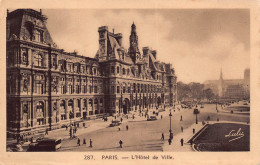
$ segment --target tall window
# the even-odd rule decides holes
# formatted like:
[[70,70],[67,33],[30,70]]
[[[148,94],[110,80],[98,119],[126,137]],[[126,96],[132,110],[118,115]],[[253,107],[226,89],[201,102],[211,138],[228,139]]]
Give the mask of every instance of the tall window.
[[92,86],[89,86],[89,93],[92,93]]
[[94,93],[97,93],[97,86],[94,86]]
[[65,86],[63,84],[61,87],[61,94],[65,94]]
[[37,53],[34,57],[34,64],[37,66],[43,66],[43,59],[42,55],[38,54]]
[[119,75],[119,66],[117,66],[117,72]]
[[69,93],[72,94],[73,93],[72,86],[72,85],[67,86],[69,87]]
[[39,83],[37,85],[36,83],[37,94],[43,94],[43,84]]
[[120,88],[121,87],[117,86],[117,93],[120,93]]
[[34,40],[38,42],[43,42],[43,32],[39,30],[35,30],[34,33]]
[[125,75],[125,68],[123,68],[123,75]]
[[111,91],[114,95],[115,91],[115,87],[113,86],[111,86]]

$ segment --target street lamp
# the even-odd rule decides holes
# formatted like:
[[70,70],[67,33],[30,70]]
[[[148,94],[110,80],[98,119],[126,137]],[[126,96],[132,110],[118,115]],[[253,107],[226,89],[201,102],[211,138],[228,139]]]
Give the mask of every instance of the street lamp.
[[170,137],[168,138],[173,139],[173,135],[171,127],[171,119],[172,115],[170,110],[169,118],[170,116],[170,128],[169,133],[170,131]]
[[193,113],[196,115],[196,124],[198,124],[197,114],[199,114],[199,110],[196,108],[195,108]]

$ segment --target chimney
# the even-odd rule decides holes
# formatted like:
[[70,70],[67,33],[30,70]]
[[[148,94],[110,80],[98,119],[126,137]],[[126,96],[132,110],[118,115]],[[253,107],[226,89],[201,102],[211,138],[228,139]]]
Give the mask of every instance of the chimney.
[[155,50],[151,51],[151,52],[155,59],[156,59],[157,55],[157,51]]
[[143,56],[147,56],[149,51],[149,47],[143,47],[142,51],[143,49]]

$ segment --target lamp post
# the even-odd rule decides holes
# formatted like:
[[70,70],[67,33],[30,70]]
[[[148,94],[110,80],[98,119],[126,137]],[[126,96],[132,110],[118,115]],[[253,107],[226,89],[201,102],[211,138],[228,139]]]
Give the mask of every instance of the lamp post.
[[171,127],[171,119],[172,115],[170,110],[169,118],[170,116],[170,128],[169,132],[170,134],[169,138],[172,139],[173,139],[173,135]]
[[195,121],[197,125],[198,123],[197,114],[199,114],[199,110],[196,108],[195,108],[193,113],[196,115],[196,120]]

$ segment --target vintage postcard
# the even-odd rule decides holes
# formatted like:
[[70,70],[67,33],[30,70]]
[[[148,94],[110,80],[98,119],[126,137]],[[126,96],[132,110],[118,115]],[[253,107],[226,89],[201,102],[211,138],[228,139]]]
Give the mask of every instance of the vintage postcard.
[[131,2],[113,1],[103,1],[99,3],[91,1],[34,1],[32,5],[27,1],[3,1],[1,5],[1,79],[2,86],[1,145],[0,164],[129,164],[138,163],[149,164],[153,163],[168,164],[259,164],[259,139],[259,84],[260,77],[259,62],[259,3],[255,1],[222,2],[216,1],[188,1],[184,4],[173,1],[135,1]]

